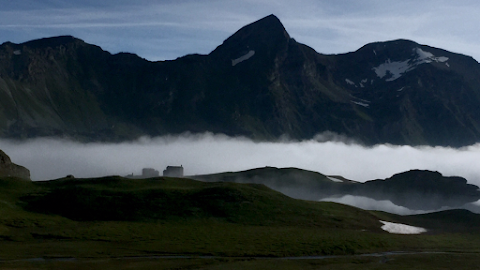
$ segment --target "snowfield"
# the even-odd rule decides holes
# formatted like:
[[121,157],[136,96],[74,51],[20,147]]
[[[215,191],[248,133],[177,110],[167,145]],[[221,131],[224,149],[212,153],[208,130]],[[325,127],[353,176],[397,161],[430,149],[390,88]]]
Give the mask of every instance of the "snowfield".
[[427,232],[426,228],[416,227],[412,226],[403,224],[389,222],[379,220],[384,224],[381,228],[386,231],[390,233],[397,234],[419,234]]
[[392,62],[389,58],[386,62],[373,69],[377,76],[377,77],[382,78],[387,77],[385,81],[393,81],[399,78],[404,74],[415,69],[418,66],[422,64],[426,64],[434,62],[439,63],[445,63],[449,67],[448,63],[445,62],[449,60],[449,58],[444,56],[436,57],[431,53],[424,51],[420,48],[415,48],[413,51],[414,58],[403,61],[396,61]]
[[240,63],[249,59],[253,56],[255,55],[255,51],[251,50],[248,53],[236,59],[232,60],[232,66],[234,66]]
[[328,176],[327,177],[328,179],[334,182],[338,182],[341,183],[344,181],[342,180],[334,177]]
[[364,107],[369,107],[369,104],[367,103],[354,101],[350,101],[353,103]]
[[389,58],[385,63],[378,66],[378,67],[374,68],[374,70],[376,74],[379,78],[382,78],[390,74],[390,78],[386,79],[386,81],[393,81],[399,78],[405,73],[413,69],[411,65],[409,64],[410,60],[408,60],[401,62],[391,62]]

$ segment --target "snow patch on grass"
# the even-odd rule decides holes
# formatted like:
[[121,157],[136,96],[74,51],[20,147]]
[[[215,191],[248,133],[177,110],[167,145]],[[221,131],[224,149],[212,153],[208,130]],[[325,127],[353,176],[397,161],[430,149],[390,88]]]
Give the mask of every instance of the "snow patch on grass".
[[412,226],[398,223],[389,222],[380,220],[380,222],[384,224],[381,228],[386,231],[390,233],[397,234],[418,234],[425,233],[427,230],[425,228],[417,227]]

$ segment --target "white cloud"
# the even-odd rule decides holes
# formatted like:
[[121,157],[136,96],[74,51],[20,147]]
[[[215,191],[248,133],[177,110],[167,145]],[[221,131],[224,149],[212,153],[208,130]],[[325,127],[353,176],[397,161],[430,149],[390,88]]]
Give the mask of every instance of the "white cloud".
[[437,171],[449,176],[454,175],[465,177],[470,183],[480,185],[480,168],[477,163],[480,158],[480,144],[458,149],[439,147],[420,147],[381,145],[366,147],[352,143],[332,142],[320,142],[313,140],[297,142],[268,142],[259,143],[243,138],[235,138],[207,133],[198,135],[187,134],[177,137],[170,136],[153,138],[143,138],[136,141],[116,144],[89,143],[84,144],[63,139],[38,139],[23,141],[0,140],[0,148],[8,154],[14,162],[31,169],[32,178],[36,180],[57,178],[72,174],[78,177],[95,177],[107,175],[126,175],[132,173],[138,174],[143,167],[151,167],[161,171],[168,165],[183,165],[187,175],[214,173],[228,171],[237,171],[266,166],[283,167],[295,167],[319,172],[329,175],[341,175],[347,178],[360,181],[388,178],[394,174],[412,169],[425,169]]
[[405,207],[401,206],[395,204],[389,200],[376,200],[368,197],[348,195],[345,195],[340,197],[335,197],[322,199],[321,201],[326,201],[339,203],[349,205],[366,210],[371,210],[382,211],[396,214],[401,215],[409,215],[422,214],[426,213],[447,210],[449,208],[445,208],[427,211],[421,210],[412,210]]

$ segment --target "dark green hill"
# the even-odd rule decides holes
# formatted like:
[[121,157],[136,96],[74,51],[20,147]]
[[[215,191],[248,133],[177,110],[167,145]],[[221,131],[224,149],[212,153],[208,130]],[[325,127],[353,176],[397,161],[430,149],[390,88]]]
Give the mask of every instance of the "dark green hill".
[[264,140],[278,139],[282,134],[294,139],[310,139],[322,132],[333,132],[370,144],[385,143],[419,145],[438,145],[461,146],[472,144],[480,140],[480,65],[470,57],[404,40],[368,44],[357,51],[340,55],[323,55],[296,41],[289,35],[278,18],[270,15],[242,28],[207,55],[187,55],[172,61],[150,62],[133,54],[124,53],[113,55],[97,47],[70,36],[47,38],[19,44],[3,43],[0,48],[0,136],[18,138],[45,136],[67,136],[85,140],[118,140],[133,139],[143,135],[154,136],[187,132],[209,132],[246,136],[250,138]]
[[250,183],[262,184],[289,196],[293,198],[316,201],[322,198],[329,197],[337,194],[341,194],[343,189],[342,186],[347,185],[355,185],[355,182],[349,182],[341,183],[333,181],[326,176],[316,172],[292,168],[285,168],[265,167],[245,171],[220,173],[219,174],[201,175],[192,176],[193,179],[210,182],[221,182]]
[[[386,245],[385,238],[390,236],[380,229],[381,224],[376,216],[368,212],[348,206],[332,203],[323,203],[295,200],[262,185],[229,183],[206,183],[187,179],[157,178],[142,180],[127,179],[119,177],[107,177],[96,179],[62,179],[43,182],[26,181],[14,178],[0,178],[0,260],[7,258],[68,257],[142,256],[156,254],[184,254],[239,256],[276,256],[318,254],[349,254],[362,251],[375,250]],[[360,231],[364,233],[359,237],[354,235]],[[372,238],[370,234],[379,235]]]
[[135,180],[118,177],[108,177],[97,179],[65,179],[43,182],[34,182],[37,192],[21,196],[20,201],[24,209],[38,213],[59,215],[73,220],[84,221],[102,220],[107,221],[153,221],[157,220],[170,221],[189,219],[206,219],[213,218],[239,224],[258,225],[280,225],[311,226],[321,228],[359,228],[378,231],[378,219],[364,211],[352,207],[331,203],[320,203],[296,200],[258,184],[216,183],[208,183],[187,179],[165,178],[157,178],[142,180]]

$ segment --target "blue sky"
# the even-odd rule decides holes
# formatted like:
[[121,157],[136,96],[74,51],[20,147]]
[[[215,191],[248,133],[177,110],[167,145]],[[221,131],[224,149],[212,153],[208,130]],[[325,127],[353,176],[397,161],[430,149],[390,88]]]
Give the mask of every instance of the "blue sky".
[[436,0],[406,0],[402,1],[378,0],[364,0],[360,1],[348,0],[299,0],[295,1],[283,0],[274,1],[268,0],[217,0],[203,1],[181,0],[139,0],[135,1],[119,0],[105,0],[101,1],[85,0],[68,1],[62,0],[0,0],[0,43],[8,41],[19,43],[38,38],[61,35],[73,35],[113,53],[123,51],[135,53],[149,60],[164,60],[173,59],[191,53],[207,54],[213,50],[237,30],[243,26],[270,14],[276,14],[292,37],[322,53],[330,54],[353,51],[370,42],[405,38],[424,44],[472,56],[480,61],[480,32],[477,28],[480,24],[480,2],[467,0],[452,1]]

